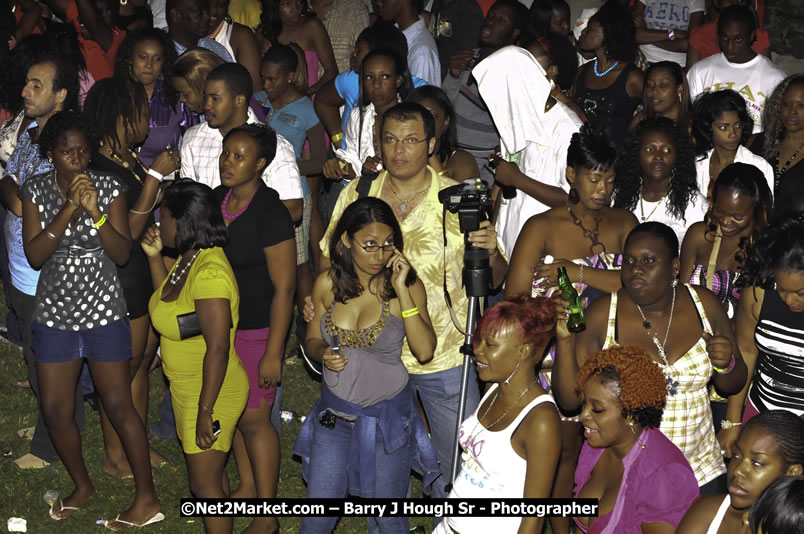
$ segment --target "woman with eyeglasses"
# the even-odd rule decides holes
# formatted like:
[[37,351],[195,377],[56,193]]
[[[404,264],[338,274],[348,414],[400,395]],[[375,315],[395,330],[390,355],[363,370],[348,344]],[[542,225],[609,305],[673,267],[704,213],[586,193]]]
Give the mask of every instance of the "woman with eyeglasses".
[[[324,363],[322,394],[305,421],[294,447],[294,453],[302,457],[303,475],[308,484],[308,498],[342,498],[349,494],[365,498],[404,498],[407,492],[410,469],[423,467],[425,486],[434,480],[438,470],[401,356],[403,342],[407,342],[421,364],[431,359],[436,345],[436,337],[428,314],[425,289],[403,254],[403,240],[400,226],[390,206],[380,199],[367,197],[355,201],[344,211],[333,232],[329,247],[332,267],[317,278],[313,291],[315,314],[307,332],[306,343],[309,356]],[[338,519],[334,517],[309,517],[302,520],[301,533],[331,532]],[[409,532],[408,519],[404,517],[368,518],[382,532]],[[425,466],[413,466],[414,459],[430,458]]]

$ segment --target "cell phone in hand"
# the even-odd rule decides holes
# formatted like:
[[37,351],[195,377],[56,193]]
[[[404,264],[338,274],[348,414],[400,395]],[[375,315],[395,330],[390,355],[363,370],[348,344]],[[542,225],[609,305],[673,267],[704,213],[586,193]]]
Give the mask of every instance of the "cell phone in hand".
[[219,420],[215,420],[212,425],[213,435],[214,436],[218,436],[221,432],[221,425]]
[[331,348],[331,352],[338,357],[342,357],[341,347],[340,346],[339,342],[339,338],[337,335],[333,335],[332,338]]

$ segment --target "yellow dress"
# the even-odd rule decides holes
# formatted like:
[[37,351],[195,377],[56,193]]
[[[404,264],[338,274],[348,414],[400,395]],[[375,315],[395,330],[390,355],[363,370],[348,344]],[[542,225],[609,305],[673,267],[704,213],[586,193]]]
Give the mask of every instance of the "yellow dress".
[[161,343],[162,367],[169,381],[177,432],[185,453],[190,454],[203,452],[196,444],[196,421],[202,384],[203,366],[206,344],[202,335],[180,341],[177,316],[195,311],[195,299],[224,298],[229,300],[233,327],[230,331],[230,345],[228,365],[223,383],[213,408],[213,420],[220,420],[221,432],[211,449],[226,452],[230,450],[235,427],[245,408],[250,388],[247,375],[235,351],[234,339],[238,323],[239,293],[233,272],[221,247],[201,250],[186,276],[186,281],[177,299],[171,302],[161,301],[162,292],[170,274],[150,299],[149,308],[152,324],[160,335]]

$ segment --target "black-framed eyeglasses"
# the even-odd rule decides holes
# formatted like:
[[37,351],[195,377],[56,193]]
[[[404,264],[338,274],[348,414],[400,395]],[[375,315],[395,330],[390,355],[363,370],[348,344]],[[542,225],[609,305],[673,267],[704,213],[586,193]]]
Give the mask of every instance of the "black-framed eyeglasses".
[[392,252],[396,246],[394,244],[378,245],[364,245],[360,243],[357,243],[365,252],[370,253],[378,252],[381,248],[385,252]]
[[419,139],[415,137],[407,137],[403,139],[398,139],[391,135],[384,135],[382,139],[383,144],[387,146],[396,146],[396,144],[401,142],[404,146],[408,147],[412,147],[426,141],[430,138]]

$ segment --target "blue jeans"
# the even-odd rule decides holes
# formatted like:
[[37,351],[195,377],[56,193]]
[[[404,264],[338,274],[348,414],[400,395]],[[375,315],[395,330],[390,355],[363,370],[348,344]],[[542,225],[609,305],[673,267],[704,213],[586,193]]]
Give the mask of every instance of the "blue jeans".
[[[316,422],[313,428],[313,449],[310,461],[308,484],[308,498],[344,498],[347,494],[346,458],[349,453],[353,425],[337,418],[334,429],[329,429]],[[381,434],[378,430],[375,461],[376,471],[375,498],[404,498],[406,494],[415,444],[409,443],[390,454],[385,454]],[[370,530],[384,534],[409,534],[409,519],[405,517],[386,517],[384,518],[368,518]],[[302,520],[300,534],[330,534],[339,518],[333,517],[307,517]]]
[[[433,483],[432,498],[446,498],[445,486],[450,483],[449,477],[451,469],[461,382],[462,365],[452,369],[426,374],[410,374],[409,378],[420,398],[429,423],[431,439],[440,468],[442,476]],[[478,381],[474,365],[471,363],[464,418],[472,414],[477,408],[480,398]]]

